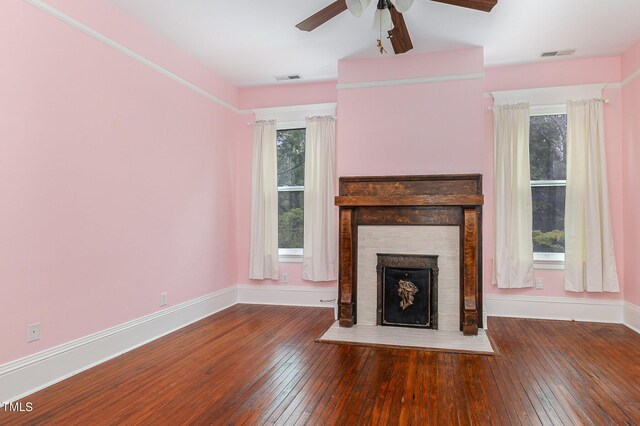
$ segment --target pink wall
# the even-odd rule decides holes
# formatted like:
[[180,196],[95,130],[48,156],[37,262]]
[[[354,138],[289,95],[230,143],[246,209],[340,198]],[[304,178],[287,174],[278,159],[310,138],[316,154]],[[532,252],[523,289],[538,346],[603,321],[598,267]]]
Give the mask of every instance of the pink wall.
[[429,77],[467,74],[483,72],[483,48],[471,48],[467,49],[423,54],[396,55],[392,56],[386,55],[374,58],[356,59],[343,60],[339,62],[339,83],[348,83],[371,82],[385,80],[411,79]]
[[[0,69],[0,94],[6,106],[0,115],[3,149],[0,159],[0,198],[5,201],[0,212],[0,291],[4,296],[0,313],[0,364],[157,311],[160,292],[168,292],[171,306],[237,283],[248,283],[251,162],[251,115],[238,115],[20,0],[7,0],[0,18],[0,40],[4,61]],[[619,294],[592,295],[563,292],[561,271],[536,271],[546,281],[544,290],[499,291],[491,286],[493,121],[485,91],[598,83],[618,83],[640,69],[640,42],[621,58],[602,58],[483,69],[482,49],[340,61],[339,84],[487,73],[485,78],[382,87],[336,88],[335,81],[237,89],[105,1],[48,0],[51,5],[240,109],[338,102],[337,175],[483,173],[485,197],[484,220],[485,292],[500,294],[619,299]],[[620,89],[613,87],[603,93],[612,102],[606,107],[607,149],[615,246],[626,299],[640,305],[640,286],[623,281],[640,273],[634,254],[639,251],[640,227],[634,217],[640,206],[640,152],[637,148],[640,131],[640,79],[636,78]],[[281,264],[281,271],[289,273],[289,285],[335,286],[335,282],[316,285],[302,280],[300,264]],[[42,322],[42,340],[26,345],[26,325]]]
[[[485,198],[484,215],[484,285],[486,293],[606,299],[620,299],[622,294],[577,294],[563,291],[563,271],[537,270],[535,276],[545,278],[545,289],[499,290],[491,285],[493,232],[493,116],[488,107],[492,102],[482,95],[489,91],[599,83],[619,83],[621,64],[619,57],[613,57],[483,69],[481,48],[441,53],[340,61],[338,85],[354,83],[424,78],[437,76],[486,73],[485,79],[477,79],[380,87],[340,88],[337,95],[338,109],[337,165],[339,176],[352,175],[428,174],[445,173],[483,173]],[[605,110],[609,182],[614,236],[620,279],[624,285],[624,268],[622,166],[622,91],[614,86],[603,93],[610,101]],[[317,87],[300,85],[293,91],[272,92],[268,89],[241,89],[240,99],[251,99],[261,106],[292,105],[303,99],[309,104],[323,98]],[[239,228],[238,265],[239,282],[247,282],[248,261],[248,214],[239,221],[247,225]],[[239,180],[239,208],[249,210],[250,172]],[[238,156],[238,170],[250,170],[250,130]],[[282,264],[282,272],[290,272],[290,284],[303,284],[299,264]]]
[[[122,323],[159,310],[159,293],[168,292],[169,306],[195,298],[236,283],[234,198],[235,148],[231,141],[242,121],[235,114],[25,2],[7,0],[0,15],[0,44],[3,58],[0,73],[2,152],[0,159],[0,279],[3,306],[0,310],[0,364]],[[129,28],[128,37],[134,32],[130,22],[105,14],[98,23],[108,29]],[[41,322],[42,340],[26,344],[27,324]],[[168,46],[165,64],[180,56]],[[59,2],[76,7],[85,2]],[[152,48],[160,55],[160,40]],[[183,65],[188,66],[189,59],[182,57]]]
[[[482,79],[454,81],[431,84],[338,90],[337,153],[338,176],[361,174],[428,174],[433,173],[482,172],[482,134],[476,130],[482,127]],[[453,74],[482,73],[482,49],[469,49],[462,51],[400,57],[341,61],[339,65],[339,83],[430,77]],[[267,107],[336,102],[335,82],[300,85],[278,86],[279,91],[270,87],[243,88],[240,92],[240,104],[243,109]],[[238,234],[238,283],[285,284],[281,281],[253,281],[248,279],[250,230],[251,129],[247,128],[238,147],[238,172],[237,186],[239,219]],[[290,275],[288,285],[336,286],[335,282],[313,283],[302,280],[301,264],[283,263],[279,268]],[[465,116],[463,126],[457,121],[457,116]],[[425,129],[429,129],[429,136],[425,137]]]
[[[482,113],[483,79],[475,79],[378,87],[341,88],[338,92],[337,168],[339,176],[358,175],[427,174],[450,173],[479,173],[483,170]],[[482,73],[482,48],[450,52],[407,56],[401,58],[388,56],[375,59],[341,61],[339,65],[339,84],[345,83],[437,77],[437,76]]]
[[544,87],[566,86],[605,83],[620,83],[620,57],[603,57],[577,60],[555,61],[521,65],[486,68],[485,92],[500,90],[513,90]]
[[75,0],[47,0],[46,3],[63,12],[70,17],[79,21],[133,51],[176,74],[180,77],[196,85],[232,105],[237,107],[239,90],[198,61],[186,54],[172,43],[146,27],[134,18],[129,16],[106,0],[79,1]]
[[[237,204],[237,281],[241,284],[261,284],[297,286],[336,287],[336,281],[316,283],[304,280],[302,276],[302,263],[280,263],[280,278],[284,272],[288,274],[288,283],[281,280],[249,280],[250,227],[251,223],[251,199],[252,127],[245,125],[256,118],[252,115],[244,115],[245,124],[239,132],[237,139],[237,178],[236,182]],[[275,86],[244,88],[240,90],[240,104],[242,109],[264,108],[336,102],[336,82],[326,83],[294,84]]]
[[623,104],[623,159],[623,182],[625,198],[624,209],[625,253],[625,275],[627,279],[624,296],[626,300],[636,305],[640,305],[640,282],[637,278],[640,273],[640,263],[636,257],[640,251],[640,223],[637,219],[640,208],[640,78],[638,74],[640,70],[640,41],[622,56],[622,79],[625,83],[622,90]]
[[[521,65],[487,69],[485,92],[520,89],[588,84],[611,83],[620,83],[620,57],[609,57],[574,61],[552,62],[544,64]],[[605,293],[601,294],[568,292],[564,290],[564,272],[552,270],[536,270],[534,274],[536,278],[544,278],[544,289],[499,289],[491,285],[493,253],[493,113],[487,108],[493,103],[488,97],[485,101],[484,115],[485,125],[485,213],[483,225],[484,239],[483,255],[484,259],[484,289],[487,294],[543,296],[603,299],[622,299],[622,293]],[[622,167],[622,97],[620,88],[603,90],[603,96],[611,101],[605,108],[606,149],[611,212],[618,271],[621,287],[624,287],[624,251]]]
[[640,40],[638,40],[629,50],[622,55],[621,60],[621,70],[622,74],[621,76],[623,81],[631,78],[632,76],[640,71]]
[[242,109],[248,109],[278,107],[296,105],[303,105],[325,103],[335,103],[337,99],[336,81],[328,81],[330,82],[310,83],[305,84],[293,83],[280,83],[276,85],[240,88],[239,93],[239,107]]

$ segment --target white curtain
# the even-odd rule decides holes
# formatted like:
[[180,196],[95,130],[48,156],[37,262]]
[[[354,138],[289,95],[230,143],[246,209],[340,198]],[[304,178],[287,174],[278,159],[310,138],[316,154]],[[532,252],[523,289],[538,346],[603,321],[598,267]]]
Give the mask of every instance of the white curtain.
[[311,117],[306,120],[304,206],[303,279],[314,281],[331,281],[337,279],[337,231],[337,210],[334,204],[335,190],[335,122],[334,117]]
[[278,262],[278,205],[277,168],[276,121],[271,121],[259,121],[254,124],[254,130],[252,152],[252,196],[250,266],[249,277],[253,279],[279,279]]
[[501,288],[520,288],[533,286],[532,205],[529,154],[529,132],[530,116],[528,104],[494,106],[494,166],[495,228],[493,284]]
[[567,174],[565,220],[565,289],[569,291],[608,292],[619,292],[619,286],[614,251],[610,217],[605,154],[604,121],[603,104],[601,99],[567,102]]

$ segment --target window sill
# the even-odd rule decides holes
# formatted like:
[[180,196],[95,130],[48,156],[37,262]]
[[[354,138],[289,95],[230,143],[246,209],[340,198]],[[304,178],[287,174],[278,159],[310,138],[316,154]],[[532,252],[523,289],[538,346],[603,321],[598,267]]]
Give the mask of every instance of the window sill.
[[534,253],[534,270],[565,270],[564,253]]
[[279,263],[303,263],[303,249],[286,249],[280,248],[278,258]]

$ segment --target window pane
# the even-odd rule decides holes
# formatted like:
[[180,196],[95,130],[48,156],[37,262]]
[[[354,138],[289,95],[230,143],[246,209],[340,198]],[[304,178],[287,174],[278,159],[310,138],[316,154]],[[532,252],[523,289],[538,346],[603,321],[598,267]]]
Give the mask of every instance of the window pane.
[[548,186],[546,187],[532,187],[533,215],[533,252],[564,253],[564,223],[565,201],[565,186]]
[[530,119],[530,148],[531,180],[535,181],[540,180],[566,180],[566,145],[567,119],[565,114],[552,115],[532,116]]
[[304,222],[303,209],[304,195],[304,191],[279,191],[279,218],[278,222],[279,226],[278,245],[279,248],[303,248]]
[[293,129],[291,130],[279,130],[277,133],[277,152],[278,187],[289,186],[304,186],[305,136],[305,129]]

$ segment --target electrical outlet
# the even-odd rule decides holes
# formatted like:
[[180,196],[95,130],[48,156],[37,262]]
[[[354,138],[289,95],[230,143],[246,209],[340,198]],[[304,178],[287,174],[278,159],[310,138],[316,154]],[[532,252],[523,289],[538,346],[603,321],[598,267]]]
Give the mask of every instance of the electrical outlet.
[[536,278],[535,281],[535,288],[538,289],[543,289],[544,287],[544,278]]
[[282,281],[285,283],[289,282],[288,281],[288,273],[282,273]]
[[40,322],[29,325],[28,326],[27,342],[32,342],[40,339]]
[[168,302],[168,294],[165,292],[164,292],[160,294],[160,306],[166,306]]

